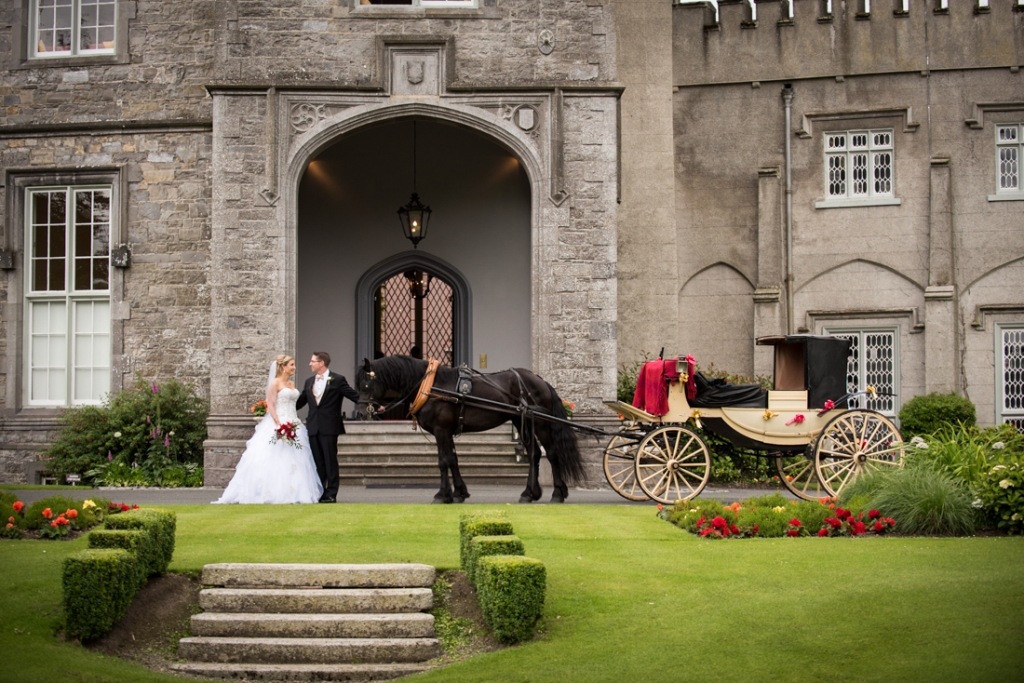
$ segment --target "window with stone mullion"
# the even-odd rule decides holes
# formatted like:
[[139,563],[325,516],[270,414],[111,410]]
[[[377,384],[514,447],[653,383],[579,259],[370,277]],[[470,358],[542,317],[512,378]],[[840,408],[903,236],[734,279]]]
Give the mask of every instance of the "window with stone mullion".
[[891,130],[875,131],[838,131],[825,133],[826,190],[829,199],[864,199],[893,196],[893,135]]
[[60,406],[98,403],[110,389],[110,341],[111,337],[109,275],[110,269],[111,187],[61,187],[29,190],[27,232],[26,342],[27,405]]
[[1024,124],[1014,124],[1010,125],[996,125],[997,174],[998,180],[997,192],[1005,192],[1020,193],[1022,189],[1020,179],[1020,162],[1024,145]]

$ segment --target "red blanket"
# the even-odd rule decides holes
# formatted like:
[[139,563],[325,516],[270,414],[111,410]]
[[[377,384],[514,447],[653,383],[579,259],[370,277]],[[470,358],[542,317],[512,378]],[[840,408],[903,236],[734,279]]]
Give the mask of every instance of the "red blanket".
[[[639,374],[632,405],[658,417],[665,415],[669,412],[668,399],[668,385],[679,380],[679,374],[677,368],[678,357],[673,359],[648,361],[643,365]],[[689,401],[696,397],[695,370],[695,360],[690,356],[686,356],[687,374],[686,393]]]

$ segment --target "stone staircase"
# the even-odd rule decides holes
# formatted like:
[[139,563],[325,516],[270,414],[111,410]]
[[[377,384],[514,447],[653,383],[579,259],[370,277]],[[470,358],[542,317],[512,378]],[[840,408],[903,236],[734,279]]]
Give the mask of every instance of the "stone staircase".
[[[346,421],[346,434],[339,438],[339,473],[341,486],[437,486],[439,479],[436,442],[433,436],[419,430],[414,431],[409,421],[387,422],[368,422]],[[507,424],[496,429],[479,433],[466,433],[454,439],[461,472],[468,485],[518,485],[526,481],[529,463],[517,459],[516,442],[512,440],[512,428]]]
[[345,565],[265,564],[212,564],[203,568],[200,605],[204,612],[191,617],[191,637],[180,639],[178,653],[186,662],[173,665],[175,670],[203,677],[252,680],[371,681],[389,680],[428,669],[426,661],[440,656],[440,644],[435,637],[433,616],[423,612],[431,608],[435,568],[416,564]]

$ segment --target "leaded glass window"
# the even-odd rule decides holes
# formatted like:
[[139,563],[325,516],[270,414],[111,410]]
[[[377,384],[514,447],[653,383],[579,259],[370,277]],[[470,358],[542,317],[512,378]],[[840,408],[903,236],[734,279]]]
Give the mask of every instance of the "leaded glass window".
[[893,154],[893,132],[889,130],[873,131],[838,131],[825,133],[826,188],[829,199],[867,199],[893,196],[894,159]]
[[1020,165],[1024,143],[1024,125],[1020,124],[1000,125],[995,126],[996,138],[997,193],[1020,193],[1022,190],[1020,174]]
[[874,410],[890,417],[896,417],[900,405],[899,396],[899,371],[898,330],[894,329],[828,329],[824,333],[843,338],[850,339],[852,343],[847,362],[847,389],[849,393],[863,392],[869,385],[876,390],[875,396],[859,396],[849,402],[848,407]]
[[997,343],[996,371],[997,401],[997,422],[1002,423],[1010,423],[1015,425],[1019,431],[1024,432],[1024,325],[996,325]]

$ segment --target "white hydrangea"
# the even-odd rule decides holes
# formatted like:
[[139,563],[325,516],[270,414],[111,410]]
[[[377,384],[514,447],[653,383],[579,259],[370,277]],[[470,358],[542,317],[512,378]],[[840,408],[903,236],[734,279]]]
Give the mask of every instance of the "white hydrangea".
[[1007,489],[1014,486],[1013,482],[1008,479],[1004,479],[999,482],[999,486],[1003,489]]
[[1005,465],[997,465],[992,468],[991,472],[994,473],[998,471],[1006,468]]
[[926,442],[923,441],[916,443],[916,448],[919,449],[925,450],[929,449],[929,444]]
[[996,442],[992,444],[991,448],[995,450],[1001,450],[1005,449],[1005,443],[1003,442]]
[[920,436],[915,436],[911,439],[910,443],[915,444],[924,443],[924,439]]
[[971,503],[972,507],[977,509],[981,509],[983,506],[982,500],[980,498],[976,498]]

